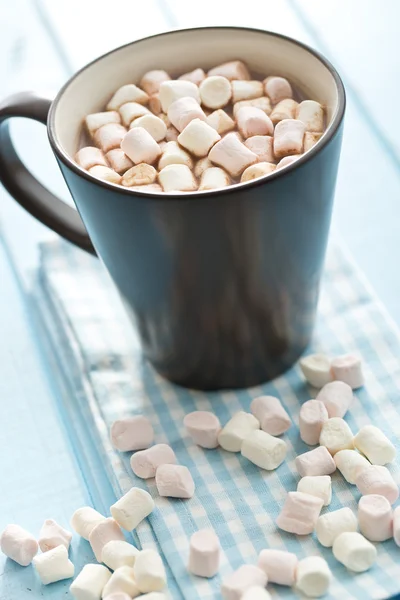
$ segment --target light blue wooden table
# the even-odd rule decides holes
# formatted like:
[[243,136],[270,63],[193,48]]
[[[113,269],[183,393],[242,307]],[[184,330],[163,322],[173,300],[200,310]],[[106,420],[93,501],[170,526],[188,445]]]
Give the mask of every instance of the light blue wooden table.
[[[342,161],[338,185],[333,229],[344,241],[396,322],[400,325],[400,279],[398,267],[400,244],[400,122],[397,117],[400,86],[398,77],[400,56],[397,51],[400,5],[396,0],[323,0],[246,0],[246,4],[203,0],[199,11],[187,0],[147,0],[140,8],[131,0],[115,0],[110,9],[105,1],[98,0],[15,0],[2,7],[0,19],[0,95],[27,88],[56,90],[74,70],[99,54],[133,39],[172,28],[201,25],[238,24],[265,28],[291,35],[319,49],[331,59],[344,77],[349,99]],[[51,238],[52,234],[36,223],[0,189],[0,356],[2,368],[0,383],[0,530],[9,522],[18,522],[36,534],[45,518],[52,517],[67,525],[71,514],[80,505],[88,503],[105,512],[114,499],[94,447],[82,452],[82,444],[87,444],[83,422],[75,430],[69,426],[71,406],[68,387],[58,380],[56,365],[50,363],[29,294],[39,241]],[[15,124],[15,136],[22,155],[35,173],[67,200],[68,195],[47,145],[44,127],[23,121]],[[69,598],[67,583],[42,588],[30,568],[23,569],[0,556],[0,600],[23,600],[42,597],[50,599]],[[92,556],[88,543],[73,539],[73,559],[78,568]],[[115,18],[110,18],[110,11],[115,11]]]

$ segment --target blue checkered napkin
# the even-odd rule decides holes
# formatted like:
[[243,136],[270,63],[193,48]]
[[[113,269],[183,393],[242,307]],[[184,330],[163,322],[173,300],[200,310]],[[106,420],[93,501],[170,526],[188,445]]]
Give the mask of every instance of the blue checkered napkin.
[[[296,537],[277,530],[275,523],[287,491],[296,489],[298,478],[294,463],[295,456],[309,448],[300,440],[297,427],[299,408],[311,395],[311,390],[305,385],[297,366],[269,384],[237,392],[205,393],[182,389],[165,381],[142,359],[138,343],[128,322],[117,295],[103,268],[97,260],[63,243],[43,245],[39,282],[39,303],[52,335],[55,350],[79,400],[79,417],[90,424],[88,431],[97,447],[116,493],[120,495],[134,485],[149,489],[156,503],[156,510],[136,531],[137,540],[142,546],[159,548],[168,567],[171,597],[191,600],[220,598],[220,579],[244,563],[256,563],[259,550],[270,547],[290,550],[301,557],[319,553],[326,558],[334,574],[334,581],[328,598],[346,600],[355,599],[384,598],[400,591],[400,549],[391,541],[378,544],[378,563],[367,573],[353,576],[333,558],[331,551],[320,546],[314,536]],[[312,350],[334,355],[354,351],[361,353],[365,363],[366,386],[356,393],[356,399],[346,419],[353,431],[370,422],[380,426],[395,443],[400,433],[399,397],[400,381],[400,338],[398,332],[353,265],[338,247],[329,251],[322,288],[317,327]],[[261,394],[277,395],[292,416],[294,425],[284,437],[288,444],[287,460],[274,472],[262,471],[238,455],[219,450],[206,451],[194,445],[183,429],[183,416],[194,410],[212,410],[224,424],[238,409],[248,410],[251,399]],[[109,427],[115,419],[138,413],[144,413],[153,422],[157,442],[168,442],[176,452],[179,462],[189,467],[196,483],[196,493],[193,499],[186,501],[159,498],[153,480],[148,483],[134,477],[129,465],[129,455],[115,452],[109,441]],[[186,569],[190,536],[195,530],[213,526],[221,542],[223,550],[220,575],[209,581],[190,576]],[[333,475],[333,496],[331,505],[323,511],[349,506],[355,511],[359,494],[354,486],[349,486],[339,473]],[[269,586],[274,597],[297,598],[291,589]],[[399,462],[390,467],[396,480],[400,482]]]

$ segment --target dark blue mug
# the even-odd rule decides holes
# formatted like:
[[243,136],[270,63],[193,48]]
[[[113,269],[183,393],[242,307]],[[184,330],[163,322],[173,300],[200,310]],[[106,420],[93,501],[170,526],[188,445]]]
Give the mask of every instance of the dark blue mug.
[[[266,31],[232,27],[211,27],[169,32],[134,42],[98,58],[75,74],[63,87],[53,102],[29,92],[15,95],[0,103],[0,180],[15,199],[38,219],[78,246],[99,256],[106,266],[140,334],[144,354],[160,374],[179,384],[202,389],[236,388],[259,384],[282,373],[297,359],[307,345],[313,330],[321,275],[328,235],[341,145],[345,100],[344,86],[334,67],[316,51],[290,38]],[[274,73],[288,77],[306,97],[316,99],[326,107],[328,127],[319,143],[291,165],[268,176],[220,190],[166,195],[134,191],[97,179],[78,166],[72,158],[78,149],[83,119],[88,114],[101,110],[115,89],[124,84],[137,81],[145,71],[158,67],[176,75],[200,66],[205,69],[235,58],[243,59],[256,74],[264,76]],[[25,116],[47,124],[50,143],[78,211],[57,199],[30,174],[18,159],[9,135],[8,118]]]

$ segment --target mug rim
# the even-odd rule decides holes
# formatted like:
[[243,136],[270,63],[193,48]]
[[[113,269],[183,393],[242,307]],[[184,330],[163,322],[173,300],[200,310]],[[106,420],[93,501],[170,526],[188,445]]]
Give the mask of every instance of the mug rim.
[[[228,25],[222,26],[210,26],[192,27],[175,29],[143,37],[113,49],[97,57],[76,71],[59,90],[50,107],[47,124],[48,137],[52,148],[59,159],[78,175],[108,190],[118,192],[131,197],[152,200],[159,200],[166,196],[170,199],[185,201],[213,196],[220,196],[264,185],[290,174],[310,160],[328,144],[336,134],[343,120],[346,106],[346,94],[343,82],[338,72],[331,62],[318,51],[306,44],[292,37],[279,33],[256,28]],[[67,88],[79,75],[104,58],[118,51],[146,40],[159,38],[177,33],[199,30],[217,31],[226,29],[264,34],[290,42],[307,51],[320,61],[327,68],[334,80],[338,94],[337,107],[331,123],[318,143],[292,163],[265,176],[246,182],[235,184],[214,190],[199,190],[188,192],[178,192],[165,194],[164,192],[142,192],[137,189],[133,192],[128,188],[96,178],[77,164],[63,149],[56,133],[55,120],[55,115],[58,103]]]

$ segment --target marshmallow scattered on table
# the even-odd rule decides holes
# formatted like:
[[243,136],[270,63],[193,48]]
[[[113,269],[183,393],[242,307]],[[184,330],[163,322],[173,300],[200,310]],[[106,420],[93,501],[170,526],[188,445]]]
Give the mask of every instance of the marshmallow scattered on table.
[[110,508],[111,515],[121,527],[128,531],[132,531],[153,511],[155,504],[150,494],[141,488],[133,487],[114,504]]
[[152,137],[156,142],[160,142],[162,140],[166,137],[167,130],[167,126],[164,122],[160,117],[150,113],[136,119],[132,122],[130,127],[130,131],[136,127],[145,129]]
[[231,182],[229,175],[220,167],[212,167],[205,170],[202,175],[199,187],[199,190],[209,190],[218,189],[229,186]]
[[156,484],[159,495],[163,497],[168,497],[185,499],[189,499],[194,495],[195,489],[195,485],[189,469],[185,466],[172,464],[164,464],[157,468],[156,475]]
[[235,571],[223,579],[221,589],[221,595],[226,600],[241,600],[245,592],[252,587],[257,586],[264,588],[266,587],[268,581],[267,576],[263,570],[253,565],[243,565]]
[[351,387],[346,383],[339,381],[334,381],[329,383],[328,383],[321,389],[316,398],[324,403],[327,409],[329,417],[339,417],[343,418],[350,407],[353,400],[353,393]]
[[103,166],[107,168],[108,164],[103,153],[99,148],[89,146],[81,148],[76,154],[75,157],[76,162],[84,169],[88,170],[94,166]]
[[126,566],[122,566],[115,570],[111,577],[106,584],[102,593],[102,598],[107,599],[111,594],[119,592],[121,593],[125,593],[131,598],[135,598],[140,595],[139,589],[134,577],[134,571],[132,567]]
[[91,507],[82,507],[75,511],[71,519],[71,526],[74,530],[79,535],[86,540],[89,540],[90,535],[93,529],[100,523],[106,521],[106,517],[105,517]]
[[77,600],[101,600],[103,589],[111,577],[111,573],[105,566],[96,564],[86,564],[70,587],[70,591],[73,597]]
[[296,111],[298,104],[296,101],[291,98],[287,98],[280,101],[272,110],[270,114],[270,118],[274,125],[281,121],[285,119],[294,119],[296,116]]
[[326,506],[330,504],[332,496],[332,490],[331,477],[328,475],[324,475],[320,476],[306,476],[300,479],[298,483],[297,490],[298,491],[312,495],[321,498],[323,501],[323,505]]
[[207,411],[195,411],[186,415],[183,422],[185,427],[195,444],[206,449],[213,449],[219,446],[218,437],[221,430],[221,425],[219,419],[214,413]]
[[233,106],[233,115],[236,120],[238,111],[243,107],[253,107],[258,108],[264,111],[269,116],[272,110],[270,99],[264,96],[263,96],[258,98],[254,98],[250,100],[243,100],[236,102]]
[[158,178],[164,192],[185,191],[195,191],[197,188],[197,183],[190,168],[186,165],[182,164],[169,164],[162,169],[158,174]]
[[230,61],[214,67],[208,71],[208,77],[219,75],[225,77],[230,81],[237,80],[250,80],[250,74],[245,64],[242,61],[236,60],[234,61]]
[[210,114],[206,118],[207,123],[217,131],[221,135],[225,134],[235,128],[235,121],[222,109],[217,109]]
[[263,83],[261,81],[253,80],[234,80],[231,82],[232,94],[232,99],[233,103],[235,103],[244,100],[249,100],[261,97],[264,95]]
[[111,427],[111,441],[114,447],[121,451],[134,451],[148,448],[154,442],[154,431],[152,425],[148,419],[142,415],[136,415],[138,416],[129,417],[115,421]]
[[273,135],[274,129],[273,123],[267,114],[259,108],[248,106],[244,106],[238,110],[236,118],[239,131],[241,135],[245,138],[251,137],[257,135]]
[[129,102],[122,105],[119,109],[119,113],[122,119],[124,125],[129,128],[132,123],[136,119],[145,115],[151,114],[148,108],[136,102]]
[[118,184],[121,182],[121,176],[112,169],[107,167],[96,165],[96,166],[89,168],[88,171],[90,174],[97,178],[111,183]]
[[393,539],[397,546],[400,546],[400,506],[399,506],[394,509],[393,514]]
[[312,354],[300,359],[299,364],[304,376],[310,385],[319,389],[332,381],[331,362],[328,357],[322,354]]
[[276,520],[277,526],[282,530],[299,535],[307,535],[314,531],[319,515],[323,505],[323,499],[309,494],[296,491],[293,491],[288,493],[284,504],[281,511]]
[[257,162],[258,158],[256,154],[252,152],[243,144],[235,133],[232,132],[227,134],[218,142],[212,147],[209,156],[210,161],[225,169],[232,177],[238,177],[249,166]]
[[33,563],[36,570],[43,585],[46,585],[66,579],[72,578],[74,575],[74,564],[69,560],[67,548],[63,545],[60,545],[37,556],[33,559]]
[[232,96],[232,89],[230,81],[226,77],[218,75],[213,76],[209,76],[200,83],[199,89],[201,101],[206,107],[214,110],[222,108],[228,104]]
[[281,585],[290,586],[294,585],[298,563],[298,559],[296,555],[290,552],[272,549],[265,549],[260,552],[258,560],[258,567],[266,573],[269,583],[275,583]]
[[390,504],[394,504],[397,500],[399,496],[399,489],[390,472],[386,467],[377,465],[371,465],[359,471],[356,477],[355,483],[362,495],[376,494],[381,495],[387,498]]
[[160,101],[164,113],[167,113],[171,104],[180,98],[187,97],[193,97],[200,105],[200,98],[199,89],[197,85],[190,81],[182,80],[173,80],[164,82],[160,85],[159,94]]
[[207,155],[214,144],[219,141],[221,137],[216,130],[205,122],[197,118],[191,121],[183,130],[178,137],[178,142],[193,154],[198,157],[203,157]]
[[299,427],[301,440],[310,445],[314,445],[318,444],[323,424],[328,420],[328,412],[323,402],[316,400],[308,400],[301,407],[299,415]]
[[284,441],[261,430],[256,430],[250,432],[243,440],[241,448],[241,454],[251,462],[262,469],[269,470],[274,470],[284,461],[287,451],[287,445]]
[[370,466],[369,461],[365,457],[355,450],[349,450],[341,450],[334,455],[334,460],[338,470],[339,470],[348,483],[355,484],[356,478],[359,472],[366,467]]
[[288,80],[282,77],[276,76],[268,76],[263,82],[265,93],[271,100],[272,104],[277,104],[283,100],[288,98],[292,98],[293,94],[292,88]]
[[305,131],[305,127],[302,122],[294,119],[284,119],[275,125],[274,136],[274,153],[276,158],[282,158],[288,155],[292,155],[301,154],[303,150],[303,140]]
[[396,453],[396,448],[383,432],[377,427],[373,425],[366,425],[360,429],[354,438],[354,444],[357,449],[366,456],[371,463],[377,465],[384,465],[390,463],[394,460]]
[[102,126],[96,131],[93,137],[94,143],[105,153],[115,148],[119,148],[122,141],[127,132],[126,128],[119,124],[115,123],[111,123]]
[[7,556],[22,566],[28,566],[32,561],[38,550],[38,544],[35,538],[28,532],[18,525],[14,524],[9,524],[1,534],[0,545],[1,551]]
[[[140,164],[133,166],[125,172],[122,178],[122,185],[129,187],[134,186],[149,185],[155,183],[157,177],[157,173],[156,169],[152,166],[148,164],[144,163],[140,163]],[[152,437],[149,435],[147,440],[142,442],[147,444],[145,446],[141,445],[140,450],[144,447],[148,447],[148,441]],[[147,432],[143,432],[140,437],[143,441]],[[150,444],[153,442],[154,435],[153,438]],[[134,448],[131,450],[135,450],[138,448]],[[140,444],[139,440],[137,443]]]
[[271,596],[268,591],[264,587],[260,586],[253,586],[247,590],[246,591],[241,598],[241,600],[271,600]]
[[219,445],[225,450],[231,452],[240,452],[244,439],[250,434],[260,428],[260,423],[252,414],[240,411],[233,415],[233,416],[226,424],[220,432],[218,438]]
[[319,516],[316,525],[316,535],[319,542],[325,547],[331,547],[338,536],[345,532],[353,532],[357,531],[358,525],[357,518],[353,512],[349,507],[345,507]]
[[133,165],[132,161],[127,157],[121,148],[118,148],[111,150],[106,154],[106,158],[110,165],[112,169],[121,175],[130,169]]
[[142,163],[153,164],[159,157],[161,153],[161,150],[158,144],[147,130],[142,127],[136,127],[130,130],[123,138],[120,145],[125,154],[136,164]]
[[171,104],[168,109],[168,117],[173,126],[181,133],[191,121],[195,119],[206,121],[206,115],[197,101],[192,97],[184,97],[178,99]]
[[162,150],[162,154],[158,164],[158,168],[160,171],[167,166],[173,164],[181,164],[186,165],[189,169],[193,169],[193,160],[190,154],[182,148],[179,145],[176,141],[166,142],[165,146]]
[[185,73],[179,77],[177,78],[180,80],[184,80],[189,81],[199,86],[202,81],[206,78],[206,74],[202,68],[197,68],[192,71],[187,73]]
[[198,576],[208,578],[214,577],[219,570],[220,558],[220,543],[218,538],[212,529],[203,529],[192,534],[190,541],[189,559],[188,568],[189,572]]
[[311,149],[319,140],[322,137],[323,133],[307,132],[306,130],[304,137],[304,152],[305,152]]
[[264,162],[260,162],[255,164],[248,167],[243,173],[241,177],[240,182],[242,183],[254,180],[269,174],[276,170],[276,165],[271,163]]
[[278,436],[286,432],[291,426],[291,419],[278,398],[271,396],[260,396],[251,401],[250,410],[260,423],[261,429],[273,436]]
[[117,522],[112,518],[106,518],[95,526],[92,530],[89,536],[89,541],[92,549],[97,561],[100,562],[104,546],[109,542],[113,540],[124,540],[123,534]]
[[260,162],[273,163],[275,159],[273,153],[273,137],[269,136],[260,135],[256,135],[247,138],[244,142],[244,145],[251,151],[256,154]]
[[380,495],[372,494],[370,495],[362,496],[359,501],[358,508],[358,518],[360,531],[366,538],[372,542],[383,542],[393,537],[393,513],[391,505],[385,497]]
[[160,86],[163,82],[171,80],[171,78],[165,70],[160,70],[156,69],[147,72],[143,76],[140,81],[139,86],[150,96],[158,92],[159,92]]
[[38,540],[41,551],[46,552],[55,548],[58,546],[63,545],[68,551],[72,537],[72,533],[62,527],[53,519],[46,519],[40,531]]
[[332,574],[326,561],[321,556],[309,556],[299,561],[297,569],[296,580],[296,588],[307,596],[309,597],[318,598],[326,594],[332,581]]
[[325,446],[320,446],[314,449],[297,456],[295,460],[296,467],[301,477],[307,476],[330,475],[336,470],[336,466],[332,456]]
[[161,591],[166,585],[166,572],[161,558],[159,554],[153,550],[144,550],[139,553],[136,559],[133,569],[134,569],[134,577],[139,589],[142,593],[149,592],[154,592]]
[[337,357],[332,360],[331,367],[334,379],[347,383],[352,389],[356,389],[364,385],[364,378],[362,370],[362,362],[360,358],[350,354]]
[[124,540],[111,540],[103,547],[101,555],[101,562],[114,571],[123,566],[131,567],[132,568],[139,553],[138,549]]
[[319,441],[321,446],[325,446],[333,456],[340,450],[350,449],[354,449],[353,434],[348,424],[341,417],[333,417],[324,422],[321,432]]
[[322,132],[324,128],[324,112],[322,106],[317,102],[313,100],[304,100],[297,106],[296,111],[296,118],[304,123],[306,131],[313,132]]
[[364,536],[357,532],[344,532],[337,537],[334,542],[332,548],[335,558],[348,569],[355,572],[363,572],[369,569],[375,563],[377,556],[377,551],[374,545],[367,540]]
[[157,444],[147,449],[133,454],[130,460],[131,467],[135,475],[143,479],[147,479],[155,477],[157,469],[164,464],[177,464],[177,459],[175,453],[169,445],[165,444]]
[[121,118],[120,114],[116,111],[107,111],[103,112],[89,114],[85,119],[86,126],[90,135],[93,136],[94,134],[101,126],[112,123],[121,123]]
[[116,91],[107,105],[107,110],[112,110],[116,111],[124,104],[130,102],[135,102],[141,104],[145,104],[148,102],[149,98],[148,94],[134,84],[128,84],[123,86]]

